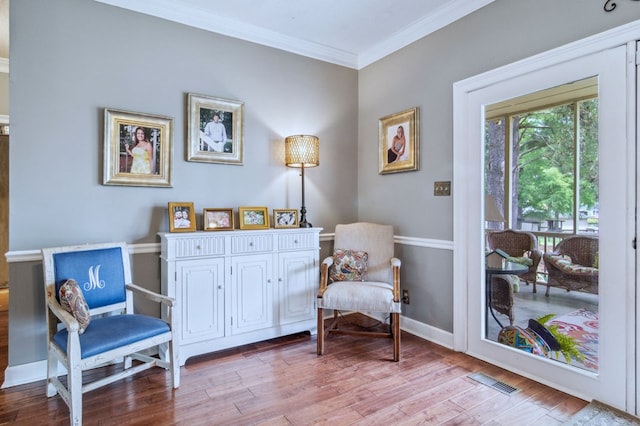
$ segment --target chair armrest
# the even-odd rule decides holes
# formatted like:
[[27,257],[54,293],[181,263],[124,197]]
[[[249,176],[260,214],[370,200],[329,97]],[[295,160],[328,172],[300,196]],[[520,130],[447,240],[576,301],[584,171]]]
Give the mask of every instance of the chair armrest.
[[317,296],[318,298],[322,298],[325,290],[326,290],[328,283],[328,269],[333,263],[333,257],[326,257],[321,264],[321,269],[319,290]]
[[392,269],[393,277],[393,295],[395,303],[400,301],[400,271],[401,263],[400,259],[393,257],[390,261]]
[[163,295],[150,291],[132,283],[128,283],[126,286],[127,290],[130,290],[150,300],[167,305],[167,306],[172,307],[175,305],[175,299],[168,296]]
[[47,300],[47,306],[50,312],[55,315],[58,319],[65,327],[69,333],[73,332],[78,333],[79,329],[79,324],[72,314],[65,310],[59,303],[55,298]]

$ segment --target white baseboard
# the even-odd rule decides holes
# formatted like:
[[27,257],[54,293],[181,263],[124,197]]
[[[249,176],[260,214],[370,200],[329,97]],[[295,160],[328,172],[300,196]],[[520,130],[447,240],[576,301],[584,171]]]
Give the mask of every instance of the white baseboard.
[[15,366],[8,366],[5,370],[4,377],[4,381],[1,388],[4,389],[9,387],[21,385],[47,379],[46,378],[47,364],[46,360],[39,361]]

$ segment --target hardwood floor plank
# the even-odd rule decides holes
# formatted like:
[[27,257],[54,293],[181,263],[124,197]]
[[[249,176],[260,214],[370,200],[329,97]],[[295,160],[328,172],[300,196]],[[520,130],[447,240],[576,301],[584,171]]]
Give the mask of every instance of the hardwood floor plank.
[[[327,337],[327,355],[316,356],[316,338],[303,333],[191,358],[181,370],[181,387],[175,390],[170,387],[170,376],[165,370],[154,368],[84,395],[84,425],[189,425],[304,425],[313,424],[350,425],[422,425],[426,424],[467,425],[501,425],[526,424],[534,419],[537,424],[552,425],[560,424],[585,406],[586,402],[464,354],[455,352],[403,332],[401,362],[392,362],[392,340],[333,335]],[[44,380],[39,382],[0,390],[0,424],[30,425],[69,425],[68,409],[60,397],[46,398]],[[481,372],[521,389],[512,395],[506,395],[466,377],[472,372]],[[86,378],[102,377],[120,366],[107,366],[85,373]],[[0,367],[6,366],[7,356],[0,346]],[[371,319],[355,317],[350,322],[369,324]],[[0,333],[8,319],[0,313]],[[340,327],[353,326],[346,323]]]

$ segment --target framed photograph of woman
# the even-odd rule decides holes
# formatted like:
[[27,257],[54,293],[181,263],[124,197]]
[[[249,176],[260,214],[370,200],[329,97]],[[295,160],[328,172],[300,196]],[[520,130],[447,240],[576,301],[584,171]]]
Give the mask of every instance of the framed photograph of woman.
[[243,165],[243,106],[242,102],[189,93],[187,95],[188,110],[187,161],[217,163],[239,165]]
[[103,184],[108,185],[142,186],[153,187],[172,187],[173,118],[165,116],[130,112],[120,110],[105,108],[104,113],[104,149]]
[[196,230],[196,220],[194,206],[193,202],[168,202],[168,219],[170,232],[192,232]]
[[273,214],[274,228],[295,228],[299,226],[298,217],[298,213],[296,209],[274,209]]
[[239,207],[239,215],[240,229],[269,229],[269,222],[268,211],[267,207]]
[[384,117],[379,120],[379,174],[383,174],[418,170],[419,164],[419,127],[418,108],[412,108],[407,110]]
[[205,208],[203,211],[203,230],[207,231],[234,230],[234,224],[233,209],[229,208]]

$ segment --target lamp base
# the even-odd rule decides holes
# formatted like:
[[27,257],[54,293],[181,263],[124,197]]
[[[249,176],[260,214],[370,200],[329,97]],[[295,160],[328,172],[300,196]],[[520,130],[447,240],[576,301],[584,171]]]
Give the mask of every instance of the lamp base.
[[309,228],[313,227],[313,225],[305,220],[306,221],[300,222],[299,227],[302,228]]

